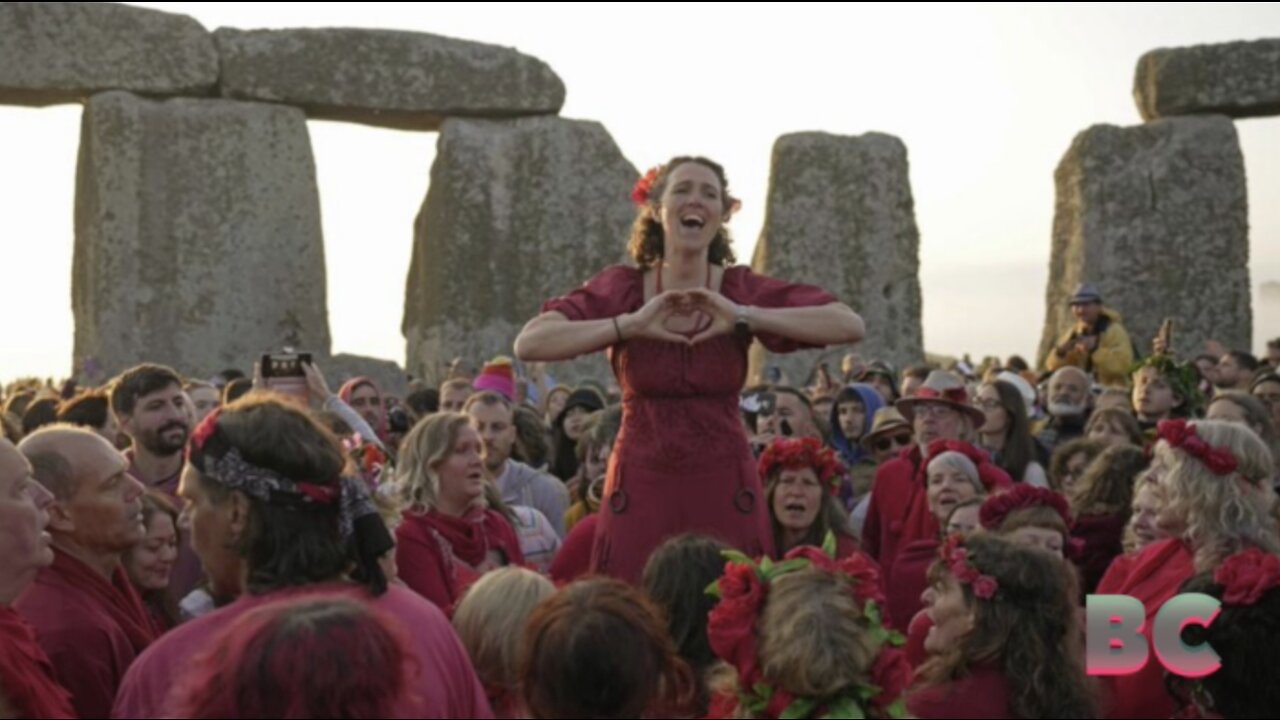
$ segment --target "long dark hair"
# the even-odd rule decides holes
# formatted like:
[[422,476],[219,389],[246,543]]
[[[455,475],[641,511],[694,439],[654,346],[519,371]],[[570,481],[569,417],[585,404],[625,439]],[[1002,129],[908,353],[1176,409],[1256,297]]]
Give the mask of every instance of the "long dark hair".
[[[658,201],[666,187],[670,173],[678,166],[692,162],[705,166],[713,172],[721,183],[722,212],[729,213],[737,202],[730,194],[725,170],[720,164],[701,156],[677,156],[661,166],[656,177],[650,187],[647,200],[642,204],[633,225],[627,251],[640,268],[652,267],[664,254],[664,235],[661,222],[657,215]],[[710,263],[725,266],[735,263],[736,258],[731,248],[732,239],[728,228],[722,224],[708,250]]]
[[997,380],[988,384],[996,390],[1000,400],[1000,404],[1010,419],[1005,432],[1005,442],[997,464],[1006,471],[1015,482],[1023,482],[1027,467],[1037,460],[1037,451],[1035,441],[1031,434],[1025,399],[1015,385],[1004,381]]
[[[992,665],[1003,673],[1008,689],[1009,708],[1015,718],[1093,718],[1097,716],[1084,667],[1076,602],[1078,596],[1077,583],[1066,563],[1041,551],[1019,546],[995,536],[977,532],[965,541],[968,564],[982,574],[994,577],[999,589],[990,600],[978,600],[969,584],[961,584],[966,605],[974,611],[975,627],[944,654],[934,656],[917,672],[926,687],[954,682],[975,666]],[[929,578],[935,584],[951,571],[940,560],[930,569]]]

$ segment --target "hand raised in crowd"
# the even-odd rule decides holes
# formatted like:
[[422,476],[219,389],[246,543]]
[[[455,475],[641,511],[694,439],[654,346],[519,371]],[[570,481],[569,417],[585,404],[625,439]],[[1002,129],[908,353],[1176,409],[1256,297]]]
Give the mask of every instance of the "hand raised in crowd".
[[322,372],[315,363],[303,363],[302,366],[305,376],[309,395],[315,402],[322,405],[333,395]]

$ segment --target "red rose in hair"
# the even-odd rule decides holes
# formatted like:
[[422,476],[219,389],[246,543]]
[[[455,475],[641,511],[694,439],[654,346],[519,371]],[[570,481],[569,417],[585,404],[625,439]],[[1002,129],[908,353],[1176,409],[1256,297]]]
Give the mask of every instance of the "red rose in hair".
[[708,616],[707,638],[713,651],[736,668],[744,679],[750,678],[755,671],[757,662],[756,622],[764,602],[766,590],[753,565],[737,563],[726,564],[725,572],[718,582],[721,599]]
[[1197,434],[1196,429],[1184,420],[1165,420],[1158,424],[1158,436],[1172,448],[1176,448],[1197,459],[1214,474],[1221,476],[1230,475],[1238,469],[1238,460],[1229,449],[1212,447]]
[[660,171],[660,167],[653,167],[643,176],[637,181],[632,190],[631,194],[631,198],[634,203],[638,205],[643,205],[648,201],[652,186],[657,178]]
[[889,706],[900,698],[912,681],[913,670],[903,651],[887,647],[882,649],[871,671],[871,682],[881,689],[880,693],[871,699],[873,705],[883,708]]
[[1215,572],[1213,581],[1224,587],[1223,603],[1230,605],[1255,605],[1266,592],[1280,586],[1280,557],[1256,548],[1251,548],[1230,556]]
[[998,589],[998,582],[989,576],[983,575],[974,579],[971,586],[976,597],[984,599],[991,599],[996,593]]
[[829,490],[833,495],[838,493],[841,479],[846,469],[833,450],[822,445],[821,441],[814,438],[789,438],[783,437],[775,440],[768,446],[760,457],[758,469],[761,478],[767,479],[772,473],[786,469],[795,470],[807,468],[812,470],[820,482],[827,484]]
[[837,571],[850,577],[854,580],[853,591],[856,599],[863,604],[869,601],[875,601],[880,608],[884,609],[886,605],[881,583],[881,572],[875,562],[861,552],[856,552],[842,559],[837,564]]

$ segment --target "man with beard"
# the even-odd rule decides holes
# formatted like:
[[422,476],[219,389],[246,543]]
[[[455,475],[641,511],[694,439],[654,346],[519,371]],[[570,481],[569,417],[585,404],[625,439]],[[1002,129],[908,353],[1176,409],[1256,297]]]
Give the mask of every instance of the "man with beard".
[[126,472],[129,465],[123,455],[104,439],[88,429],[55,424],[26,437],[18,447],[30,465],[35,479],[54,496],[48,507],[48,527],[54,553],[53,564],[39,571],[34,582],[13,606],[36,631],[37,640],[51,662],[56,680],[71,692],[74,710],[83,718],[108,718],[126,668],[156,638],[148,614],[120,562],[124,554],[146,537],[141,501],[145,488]]
[[564,536],[565,513],[569,506],[569,496],[564,483],[549,475],[510,458],[516,441],[516,430],[513,405],[507,398],[495,392],[485,391],[470,396],[464,408],[483,443],[483,461],[507,505],[530,507],[540,511],[547,519],[559,538]]
[[1090,377],[1082,370],[1073,366],[1059,368],[1051,377],[1048,392],[1048,414],[1050,419],[1043,429],[1036,435],[1036,439],[1050,455],[1057,446],[1082,436],[1092,410],[1093,400]]
[[[192,410],[180,376],[173,370],[165,366],[145,364],[126,371],[111,386],[111,404],[121,430],[132,442],[125,455],[129,462],[128,472],[148,489],[164,493],[180,508],[184,503],[178,496],[178,485],[185,460],[184,448],[189,434]],[[191,548],[189,538],[182,534],[179,541],[179,556],[170,579],[169,596],[176,604],[202,583],[203,575],[199,560]]]
[[1232,350],[1222,356],[1215,368],[1214,386],[1219,391],[1227,391],[1234,390],[1249,393],[1254,378],[1262,364],[1252,355],[1244,351]]

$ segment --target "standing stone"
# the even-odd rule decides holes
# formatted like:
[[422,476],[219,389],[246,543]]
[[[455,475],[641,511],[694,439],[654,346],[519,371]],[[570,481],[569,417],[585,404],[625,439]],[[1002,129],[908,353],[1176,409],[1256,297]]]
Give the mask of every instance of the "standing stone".
[[194,376],[206,376],[226,367],[244,367],[263,352],[290,346],[324,356],[329,353],[325,269],[315,169],[304,114],[295,108],[228,101],[185,99],[155,102],[117,91],[92,97],[84,112],[78,169],[73,293],[76,368],[88,360],[110,374],[142,361],[163,362]]
[[1221,114],[1237,118],[1280,115],[1280,38],[1168,49],[1159,49],[1148,52],[1139,60],[1135,74],[1134,95],[1143,120],[1195,114]]
[[[876,133],[853,137],[818,133],[802,133],[782,136],[774,146],[765,225],[752,264],[755,271],[791,281],[820,285],[863,316],[868,333],[859,351],[865,360],[882,359],[900,368],[923,359],[917,228],[905,146],[897,137]],[[761,382],[765,366],[779,365],[792,385],[804,384],[818,362],[827,361],[834,377],[839,375],[841,357],[851,349],[848,345],[782,355],[768,354],[758,342],[752,349],[751,382]]]
[[224,97],[284,103],[304,108],[311,117],[410,129],[437,130],[445,117],[503,118],[557,113],[565,101],[565,85],[545,62],[508,48],[414,32],[349,29],[240,30],[224,28],[214,33],[222,63],[221,90]]
[[1232,348],[1251,348],[1251,310],[1246,181],[1242,154],[1234,123],[1221,115],[1163,120],[1136,127],[1095,126],[1078,135],[1055,171],[1057,194],[1046,319],[1039,356],[1042,363],[1055,342],[1074,322],[1066,302],[1077,282],[1096,282],[1107,306],[1119,312],[1139,353],[1146,356],[1164,317],[1175,319],[1174,352],[1187,359],[1201,352],[1205,341],[1213,338]]
[[[408,277],[403,331],[407,341],[408,372],[433,383],[441,381],[442,368],[457,356],[476,366],[496,355],[513,355],[513,340],[526,322],[538,314],[543,301],[571,290],[610,264],[622,262],[634,212],[628,194],[638,175],[601,124],[552,118],[530,118],[510,121],[450,120],[444,124],[425,202],[416,221],[414,254]],[[609,372],[599,353],[550,370],[559,382],[587,377],[605,379]]]
[[212,37],[200,24],[190,17],[112,3],[4,2],[0,4],[0,103],[38,106],[82,101],[95,93],[108,90],[124,90],[153,95],[210,95],[217,83],[219,68]]

